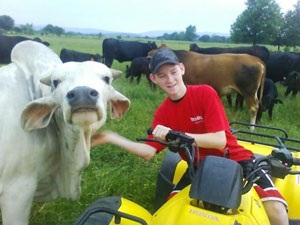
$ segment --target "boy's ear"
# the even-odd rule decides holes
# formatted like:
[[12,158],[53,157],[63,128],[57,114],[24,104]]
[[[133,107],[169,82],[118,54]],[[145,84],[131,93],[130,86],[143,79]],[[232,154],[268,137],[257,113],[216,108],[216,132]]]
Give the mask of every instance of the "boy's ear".
[[185,67],[183,63],[179,63],[179,66],[183,73],[184,76],[185,73]]
[[155,84],[157,84],[155,77],[156,76],[151,73],[150,76],[151,81]]

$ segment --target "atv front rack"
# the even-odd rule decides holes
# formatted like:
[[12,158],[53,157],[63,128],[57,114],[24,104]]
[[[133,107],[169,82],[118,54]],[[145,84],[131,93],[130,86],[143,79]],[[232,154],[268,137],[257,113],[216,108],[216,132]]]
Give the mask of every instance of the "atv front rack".
[[[300,148],[298,147],[287,145],[287,143],[299,144],[300,147],[300,140],[298,139],[293,139],[288,137],[288,134],[284,129],[273,127],[261,125],[235,121],[230,123],[231,131],[237,138],[238,140],[245,141],[252,143],[261,144],[274,147],[277,148],[283,148],[288,150],[300,152]],[[258,137],[263,137],[269,140],[271,141],[265,141],[259,140],[252,138],[248,138],[238,136],[238,134],[247,134],[247,136]],[[280,133],[280,135],[276,135],[272,134],[257,132],[257,130],[263,130],[261,129],[265,129],[271,132],[274,131],[278,133]],[[247,130],[244,128],[247,128],[252,127],[258,128],[254,131]],[[275,141],[278,143],[272,143],[271,140]]]

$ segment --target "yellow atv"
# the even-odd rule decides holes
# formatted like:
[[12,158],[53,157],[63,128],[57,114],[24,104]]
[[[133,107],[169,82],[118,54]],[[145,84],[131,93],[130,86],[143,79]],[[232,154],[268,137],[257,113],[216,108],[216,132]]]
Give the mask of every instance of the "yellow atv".
[[[231,125],[233,134],[243,134],[259,136],[274,139],[277,143],[267,143],[258,140],[239,138],[239,143],[258,155],[252,172],[243,180],[242,168],[238,163],[224,157],[208,156],[203,159],[195,173],[193,165],[195,152],[194,139],[179,131],[170,131],[165,142],[149,139],[165,145],[170,149],[165,158],[158,177],[155,206],[159,209],[152,215],[145,209],[132,201],[117,196],[101,198],[92,203],[75,223],[74,225],[92,225],[96,224],[107,225],[119,224],[126,225],[211,225],[266,225],[270,224],[262,203],[255,190],[252,186],[257,178],[255,171],[262,168],[270,173],[275,180],[275,184],[287,201],[289,208],[288,213],[291,225],[300,225],[300,219],[300,165],[300,149],[286,146],[284,142],[291,142],[299,144],[300,140],[289,139],[285,131],[280,129],[255,125],[259,128],[267,128],[281,131],[284,135],[278,136],[232,128],[237,125],[250,126],[249,124],[236,122]],[[168,201],[167,197],[187,169],[193,183],[182,190]],[[183,151],[187,156],[187,162],[183,161],[176,152]],[[140,141],[150,140],[141,137]]]

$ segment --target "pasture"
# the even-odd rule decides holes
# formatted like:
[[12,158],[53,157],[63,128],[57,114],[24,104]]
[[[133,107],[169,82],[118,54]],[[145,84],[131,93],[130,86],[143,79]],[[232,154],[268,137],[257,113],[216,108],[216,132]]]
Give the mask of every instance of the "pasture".
[[[106,196],[122,196],[137,203],[152,212],[152,202],[154,197],[155,189],[156,177],[166,151],[156,156],[151,162],[147,162],[122,150],[115,146],[107,145],[95,147],[91,151],[91,162],[87,169],[85,169],[82,175],[81,196],[78,201],[70,201],[62,199],[46,203],[35,203],[31,211],[30,222],[31,225],[40,225],[44,224],[51,225],[66,225],[73,224],[87,206],[97,199]],[[133,140],[137,137],[146,137],[146,129],[150,127],[153,114],[158,106],[165,97],[164,93],[158,89],[154,92],[150,88],[144,76],[138,86],[135,81],[131,84],[125,77],[125,71],[126,65],[130,65],[130,62],[119,63],[115,60],[111,68],[122,70],[123,74],[121,77],[113,82],[113,86],[120,92],[131,100],[131,105],[129,110],[122,120],[116,121],[108,119],[107,123],[100,130],[110,130],[115,131]],[[283,94],[286,88],[277,82],[277,86],[279,93],[279,98],[284,101],[283,105],[275,105],[273,112],[273,120],[269,122],[266,111],[261,118],[261,124],[283,128],[288,132],[291,138],[300,138],[299,132],[300,128],[300,99],[299,95],[294,98],[290,96],[285,99]],[[44,36],[42,39],[51,43],[50,47],[59,55],[61,49],[66,48],[94,54],[99,53],[102,55],[102,43],[103,39],[89,38],[73,38]],[[226,98],[222,98],[226,113],[229,121],[238,121],[249,122],[249,117],[248,109],[245,103],[243,110],[236,111],[228,106]],[[189,49],[189,42],[164,41],[155,40],[158,46],[163,43],[173,49]],[[236,46],[238,45],[221,45],[197,43],[198,46],[205,47],[218,46],[223,47]],[[276,50],[276,47],[269,47],[270,50]]]

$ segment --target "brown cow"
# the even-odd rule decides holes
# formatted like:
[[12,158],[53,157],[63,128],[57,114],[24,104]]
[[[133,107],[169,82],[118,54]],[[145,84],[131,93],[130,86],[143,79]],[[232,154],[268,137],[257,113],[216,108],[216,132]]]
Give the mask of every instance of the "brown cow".
[[185,66],[186,70],[183,79],[186,84],[207,84],[212,86],[217,92],[221,96],[227,95],[235,91],[241,94],[244,98],[249,107],[250,115],[250,123],[255,124],[258,108],[259,107],[258,92],[260,85],[262,86],[260,96],[262,96],[264,80],[266,71],[264,63],[259,58],[246,54],[223,54],[209,55],[197,53],[189,51],[179,50],[173,50],[179,59]]

